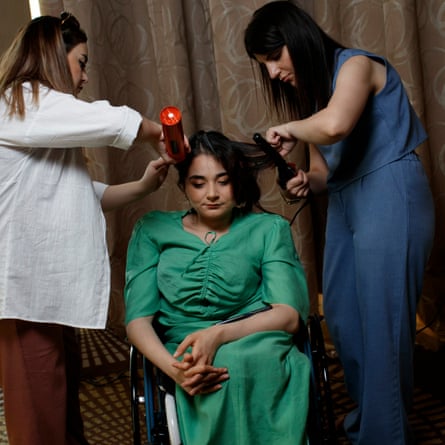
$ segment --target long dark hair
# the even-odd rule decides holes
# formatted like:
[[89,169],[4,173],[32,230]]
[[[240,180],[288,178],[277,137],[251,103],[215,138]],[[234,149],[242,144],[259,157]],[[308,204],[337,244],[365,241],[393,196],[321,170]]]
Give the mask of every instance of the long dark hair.
[[[39,83],[59,91],[75,94],[75,90],[67,60],[67,55],[75,45],[87,42],[87,37],[84,31],[80,28],[79,23],[75,17],[68,13],[62,13],[61,18],[49,16],[43,16],[33,19],[23,28],[19,32],[9,48],[0,61],[0,97],[7,101],[10,115],[17,114],[23,118],[25,114],[25,107],[22,88],[23,82],[31,82],[34,102],[38,103]],[[11,87],[11,93],[6,96],[5,92]]]
[[299,119],[307,117],[326,106],[330,97],[335,55],[335,50],[343,47],[325,33],[305,11],[288,1],[273,1],[255,11],[245,31],[244,40],[246,50],[250,58],[255,59],[255,55],[264,55],[275,61],[280,57],[283,46],[287,47],[295,72],[297,87],[282,82],[278,79],[270,79],[267,69],[264,65],[260,64],[261,81],[267,102],[275,110],[279,117],[286,119]]
[[184,160],[174,165],[178,172],[178,186],[184,191],[185,185],[191,163],[198,155],[203,154],[210,155],[219,162],[225,169],[232,185],[235,202],[239,206],[241,213],[249,213],[255,206],[262,209],[258,202],[260,198],[261,194],[260,188],[257,182],[257,172],[269,165],[263,156],[258,155],[260,150],[254,145],[231,140],[221,133],[214,131],[199,131],[191,136],[189,140],[190,144],[191,150],[186,156]]

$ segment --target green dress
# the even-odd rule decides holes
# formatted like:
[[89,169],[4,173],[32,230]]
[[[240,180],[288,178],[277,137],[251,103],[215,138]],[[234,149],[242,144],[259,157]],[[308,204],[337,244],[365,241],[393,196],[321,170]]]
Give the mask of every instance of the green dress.
[[[296,309],[306,321],[309,305],[305,275],[296,253],[288,223],[279,214],[255,213],[235,217],[228,233],[209,244],[183,229],[182,220],[185,212],[162,212],[154,211],[144,216],[136,223],[128,249],[125,296],[127,323],[136,318],[155,315],[163,328],[167,350],[173,352],[186,335],[242,313],[257,309],[268,303],[286,304]],[[179,425],[184,445],[297,445],[304,443],[309,391],[309,360],[294,346],[292,336],[284,331],[267,331],[257,333],[220,346],[214,360],[214,365],[228,368],[230,379],[222,384],[222,389],[212,394],[190,397],[177,385],[176,396]]]

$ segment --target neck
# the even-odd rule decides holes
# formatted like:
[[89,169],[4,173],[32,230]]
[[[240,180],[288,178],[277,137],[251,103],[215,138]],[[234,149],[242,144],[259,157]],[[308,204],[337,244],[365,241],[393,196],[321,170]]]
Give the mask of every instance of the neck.
[[196,214],[192,214],[192,224],[197,231],[208,232],[208,231],[217,233],[218,234],[227,232],[231,224],[232,217],[219,220],[203,220],[200,216]]
[[183,220],[184,229],[189,232],[195,234],[208,244],[211,244],[224,234],[228,232],[231,224],[231,218],[224,219],[215,221],[204,220],[195,213],[189,213]]

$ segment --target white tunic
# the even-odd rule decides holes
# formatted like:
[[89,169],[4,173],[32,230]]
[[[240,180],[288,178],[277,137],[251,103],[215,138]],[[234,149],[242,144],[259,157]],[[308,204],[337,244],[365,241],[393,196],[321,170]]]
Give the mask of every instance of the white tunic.
[[105,221],[89,175],[85,166],[81,147],[112,146],[127,150],[135,139],[142,119],[139,113],[127,107],[113,107],[106,101],[84,102],[71,95],[41,87],[39,106],[31,104],[31,87],[25,84],[26,119],[8,118],[5,102],[0,101],[0,318],[10,318],[41,322],[50,322],[85,328],[102,328],[106,325],[110,287],[110,273],[105,231]]

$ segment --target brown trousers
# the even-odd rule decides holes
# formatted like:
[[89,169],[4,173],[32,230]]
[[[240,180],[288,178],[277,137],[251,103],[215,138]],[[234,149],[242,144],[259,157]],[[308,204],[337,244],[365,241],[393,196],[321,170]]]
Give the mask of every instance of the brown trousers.
[[7,319],[0,321],[0,385],[3,390],[5,416],[9,445],[89,445],[83,434],[83,424],[80,412],[79,394],[80,372],[81,367],[80,350],[74,328],[53,324],[31,322]]

